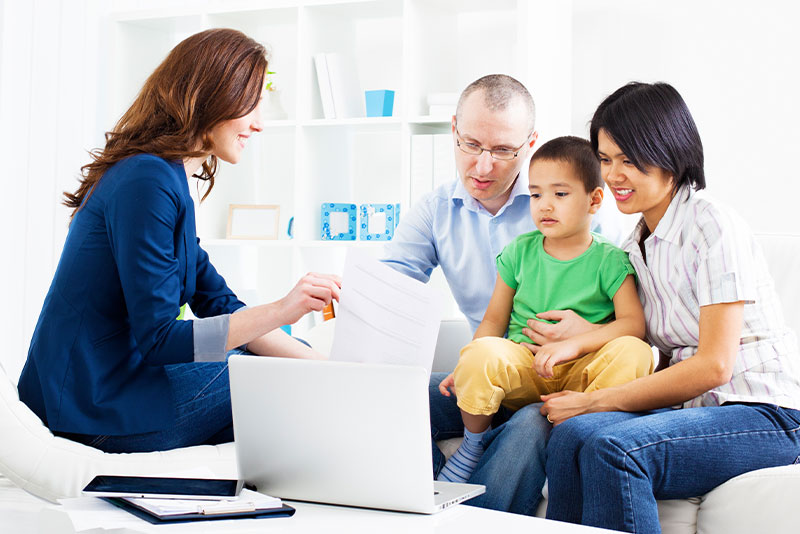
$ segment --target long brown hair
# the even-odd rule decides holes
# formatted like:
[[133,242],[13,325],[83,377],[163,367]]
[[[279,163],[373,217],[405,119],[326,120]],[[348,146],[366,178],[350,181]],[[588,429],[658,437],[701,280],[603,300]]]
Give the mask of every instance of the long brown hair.
[[[82,167],[79,187],[74,193],[64,192],[64,205],[73,208],[72,218],[106,171],[117,162],[132,155],[143,153],[153,154],[168,160],[179,160],[207,155],[212,148],[208,133],[219,123],[246,115],[257,106],[263,89],[267,68],[266,50],[262,45],[238,31],[230,29],[212,29],[190,36],[176,46],[147,80],[132,105],[119,120],[112,131],[105,133],[105,148],[90,151],[92,162]],[[217,157],[211,154],[202,165],[202,171],[194,176],[209,183],[202,200],[207,197],[213,187],[217,164]]]

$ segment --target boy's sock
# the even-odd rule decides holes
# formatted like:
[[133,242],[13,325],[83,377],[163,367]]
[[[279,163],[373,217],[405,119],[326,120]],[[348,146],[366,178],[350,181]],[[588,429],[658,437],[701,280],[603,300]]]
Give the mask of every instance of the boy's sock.
[[468,480],[484,453],[484,449],[481,442],[486,430],[477,434],[464,429],[464,439],[459,448],[447,461],[445,465],[441,470],[437,478],[438,481],[457,482],[463,483]]

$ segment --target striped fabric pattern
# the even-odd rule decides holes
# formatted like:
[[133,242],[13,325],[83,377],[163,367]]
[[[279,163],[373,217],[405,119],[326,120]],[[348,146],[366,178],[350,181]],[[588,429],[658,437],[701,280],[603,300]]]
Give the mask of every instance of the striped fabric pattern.
[[484,452],[482,444],[482,439],[486,432],[472,433],[465,428],[464,433],[464,439],[458,449],[447,461],[445,465],[441,470],[437,478],[440,481],[462,483],[467,482],[480,460]]
[[675,197],[653,233],[645,241],[646,262],[638,244],[646,226],[643,218],[623,245],[638,275],[638,289],[645,311],[648,340],[662,352],[671,355],[671,365],[691,357],[698,348],[700,307],[713,304],[744,301],[744,317],[739,349],[731,381],[684,403],[683,407],[714,406],[729,402],[760,402],[800,409],[800,355],[795,334],[786,327],[779,301],[763,255],[746,223],[735,212],[684,186]]

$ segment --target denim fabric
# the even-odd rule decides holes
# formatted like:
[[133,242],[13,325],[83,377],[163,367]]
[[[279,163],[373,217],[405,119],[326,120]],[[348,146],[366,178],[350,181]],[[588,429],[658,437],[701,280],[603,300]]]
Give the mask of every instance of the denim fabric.
[[705,494],[731,478],[756,469],[798,463],[800,455],[800,411],[764,404],[728,404],[721,406],[674,410],[666,409],[643,413],[608,412],[576,416],[555,427],[548,445],[547,468],[549,494],[547,518],[628,532],[649,533],[660,532],[656,499],[682,499]]
[[[539,412],[541,403],[527,405],[514,413],[501,407],[493,420],[492,429],[485,434],[482,442],[485,452],[468,482],[487,486],[485,494],[465,502],[469,505],[527,515],[535,515],[545,478],[546,445],[551,426]],[[448,373],[432,373],[429,388],[434,478],[447,461],[435,441],[463,436],[464,426],[454,394],[447,398],[439,392],[438,385]]]
[[[58,434],[106,452],[120,453],[160,451],[202,444],[218,444],[233,441],[233,433],[229,381],[227,361],[179,364],[165,366],[173,396],[175,409],[175,423],[166,430],[138,434],[118,436],[102,435]],[[227,354],[251,354],[240,349],[234,349]]]

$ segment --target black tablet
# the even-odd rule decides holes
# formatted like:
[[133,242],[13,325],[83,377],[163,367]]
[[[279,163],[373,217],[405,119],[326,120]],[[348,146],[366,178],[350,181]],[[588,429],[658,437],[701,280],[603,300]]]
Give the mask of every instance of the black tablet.
[[83,489],[84,494],[101,497],[139,497],[193,499],[217,499],[234,498],[239,495],[243,486],[243,480],[154,477],[98,475]]

